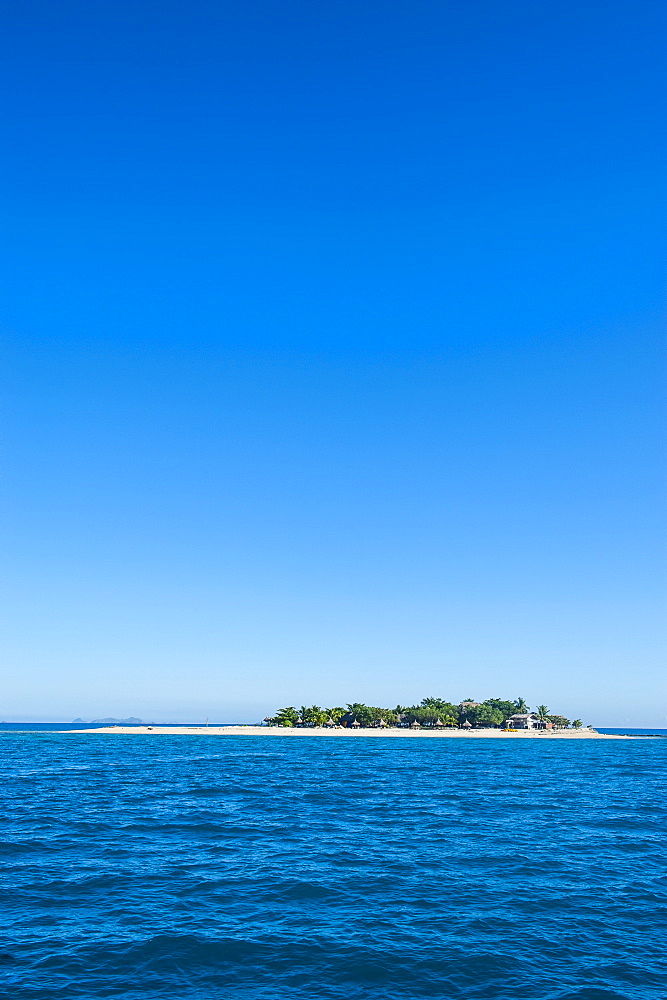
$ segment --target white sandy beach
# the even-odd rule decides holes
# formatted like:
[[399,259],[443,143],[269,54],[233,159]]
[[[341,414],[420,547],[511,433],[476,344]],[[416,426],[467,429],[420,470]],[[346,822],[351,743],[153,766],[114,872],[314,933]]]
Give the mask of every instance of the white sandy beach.
[[542,730],[518,730],[511,732],[495,729],[464,730],[460,729],[445,730],[375,729],[362,729],[292,728],[256,726],[180,726],[176,727],[154,726],[116,726],[67,731],[73,734],[88,733],[128,735],[184,735],[207,736],[256,736],[274,738],[287,738],[318,737],[351,739],[376,738],[449,739],[456,738],[467,739],[550,740],[625,740],[638,738],[630,736],[602,734],[589,729],[548,731]]

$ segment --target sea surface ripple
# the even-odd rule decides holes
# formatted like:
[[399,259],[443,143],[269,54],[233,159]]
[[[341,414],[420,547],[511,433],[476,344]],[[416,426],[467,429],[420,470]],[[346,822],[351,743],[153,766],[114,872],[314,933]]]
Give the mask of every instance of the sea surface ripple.
[[1,878],[5,929],[0,954],[3,994],[13,1000],[197,998],[403,1000],[413,998],[608,1000],[663,1000],[667,995],[667,740],[567,741],[265,739],[254,737],[62,735],[3,733],[0,739],[2,813]]

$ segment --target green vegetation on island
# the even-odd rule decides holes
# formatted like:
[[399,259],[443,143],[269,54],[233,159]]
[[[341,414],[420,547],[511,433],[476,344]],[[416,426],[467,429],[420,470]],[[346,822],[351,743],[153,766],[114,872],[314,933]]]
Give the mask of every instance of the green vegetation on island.
[[579,719],[571,723],[565,716],[552,713],[544,703],[532,711],[523,698],[512,700],[492,698],[479,702],[471,698],[455,703],[434,697],[426,697],[419,705],[409,706],[398,705],[392,709],[358,703],[348,703],[346,707],[290,706],[278,710],[275,715],[264,720],[269,725],[287,727],[312,727],[373,728],[397,727],[424,728],[468,728],[543,729],[579,728],[583,725]]

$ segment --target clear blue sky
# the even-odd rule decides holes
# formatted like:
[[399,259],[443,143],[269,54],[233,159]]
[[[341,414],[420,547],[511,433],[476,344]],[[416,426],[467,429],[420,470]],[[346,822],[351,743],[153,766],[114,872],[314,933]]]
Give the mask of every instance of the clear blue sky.
[[9,720],[134,715],[160,720],[253,720],[286,703],[408,703],[428,694],[451,698],[519,696],[598,724],[667,725],[664,611],[664,184],[664,32],[661,3],[630,0],[540,2],[202,2],[44,2],[9,0],[3,5],[2,364],[3,680],[0,716]]

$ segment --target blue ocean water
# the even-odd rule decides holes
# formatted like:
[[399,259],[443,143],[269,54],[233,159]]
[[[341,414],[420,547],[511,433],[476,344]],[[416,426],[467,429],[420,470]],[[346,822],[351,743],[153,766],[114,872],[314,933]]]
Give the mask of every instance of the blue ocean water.
[[514,1000],[520,997],[576,1000],[664,1000],[667,994],[667,739],[607,741],[411,740],[116,735],[0,732],[3,939],[0,949],[3,996],[24,1000],[65,998],[302,1000],[456,998]]

